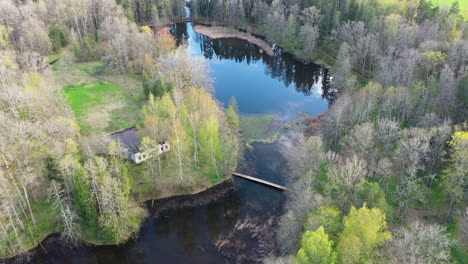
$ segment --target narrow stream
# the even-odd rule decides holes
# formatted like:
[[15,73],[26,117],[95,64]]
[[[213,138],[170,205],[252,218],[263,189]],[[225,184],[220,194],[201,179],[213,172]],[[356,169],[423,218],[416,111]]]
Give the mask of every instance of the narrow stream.
[[[47,252],[39,248],[31,251],[29,259],[21,259],[19,263],[133,263],[252,263],[267,252],[271,251],[274,244],[271,230],[282,211],[285,194],[277,190],[240,179],[233,180],[205,193],[188,198],[172,201],[179,206],[164,211],[158,210],[165,205],[165,201],[158,202],[154,205],[152,217],[143,225],[138,237],[120,246],[81,246],[70,248],[61,246],[56,237],[51,237],[42,243]],[[304,64],[276,47],[274,56],[269,56],[263,53],[254,45],[239,39],[212,40],[193,31],[191,23],[172,25],[172,31],[179,43],[186,43],[191,55],[204,57],[212,69],[211,75],[215,78],[214,93],[217,100],[227,106],[230,96],[235,96],[239,105],[240,112],[245,114],[274,113],[283,119],[293,118],[297,112],[307,111],[312,116],[325,112],[331,96],[328,91],[328,72],[323,67],[313,64]],[[280,150],[284,146],[280,142],[273,144],[253,144],[253,150],[246,150],[245,161],[238,171],[280,184],[284,183],[283,175],[287,174],[286,161]]]

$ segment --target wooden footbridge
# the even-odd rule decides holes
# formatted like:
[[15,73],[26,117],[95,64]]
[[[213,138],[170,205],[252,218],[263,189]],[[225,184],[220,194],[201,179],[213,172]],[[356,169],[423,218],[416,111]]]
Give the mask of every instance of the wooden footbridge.
[[288,189],[286,187],[273,183],[257,178],[250,176],[234,172],[232,175],[238,177],[246,179],[254,182],[268,186],[282,191],[288,191]]

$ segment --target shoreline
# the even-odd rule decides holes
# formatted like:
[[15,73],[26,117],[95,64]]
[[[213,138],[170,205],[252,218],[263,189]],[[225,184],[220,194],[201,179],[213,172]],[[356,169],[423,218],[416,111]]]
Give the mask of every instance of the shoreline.
[[262,39],[256,37],[251,34],[246,33],[239,31],[235,29],[219,26],[211,26],[211,27],[200,25],[194,25],[194,31],[201,34],[206,36],[212,39],[233,38],[243,39],[244,40],[259,47],[263,51],[270,56],[274,56],[274,51],[271,45],[266,41]]
[[304,135],[307,137],[316,136],[320,136],[323,128],[324,122],[325,124],[327,113],[328,115],[328,109],[326,112],[321,114],[314,117],[311,117],[305,120],[305,124]]
[[[143,219],[137,232],[130,233],[127,238],[116,244],[111,244],[101,243],[84,239],[80,239],[77,246],[89,246],[93,247],[106,246],[118,246],[127,243],[134,235],[139,233],[142,227],[149,219],[158,217],[162,213],[168,210],[205,204],[225,195],[229,191],[235,188],[235,185],[232,180],[234,177],[230,176],[210,185],[187,193],[175,195],[163,196],[143,201],[135,201],[143,208],[147,211],[148,215]],[[57,230],[46,235],[35,244],[21,252],[6,256],[0,257],[0,261],[13,261],[24,254],[40,252],[47,254],[48,251],[45,249],[43,244],[45,244],[50,240],[58,240],[56,242],[60,243],[58,239],[62,233]],[[160,205],[162,208],[155,208],[156,205]]]
[[[199,33],[207,36],[211,38],[216,39],[204,33],[196,31],[195,27],[201,27],[208,28],[215,27],[224,29],[226,31],[231,31],[230,33],[234,34],[239,35],[243,34],[251,36],[251,37],[265,42],[268,46],[272,46],[270,42],[266,40],[266,36],[258,31],[254,28],[252,28],[249,30],[241,28],[233,27],[230,26],[218,21],[214,21],[201,19],[191,19],[194,26],[194,30]],[[322,56],[318,56],[318,58],[312,60],[304,58],[298,55],[291,51],[286,49],[282,46],[280,44],[276,43],[283,51],[290,54],[294,56],[296,60],[300,61],[306,64],[311,63],[322,65],[327,68],[331,68],[330,64],[327,62],[325,60]],[[253,44],[249,39],[243,39]],[[240,37],[232,36],[235,38],[239,38]],[[326,56],[330,56],[328,53]],[[316,49],[319,50],[319,48]]]

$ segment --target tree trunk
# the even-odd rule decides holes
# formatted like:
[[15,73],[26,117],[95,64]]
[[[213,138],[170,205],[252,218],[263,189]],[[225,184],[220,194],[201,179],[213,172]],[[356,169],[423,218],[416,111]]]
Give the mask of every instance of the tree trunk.
[[452,196],[449,207],[446,218],[445,222],[446,220],[447,224],[452,219],[451,214],[452,216],[453,207],[454,207],[456,203],[455,198],[456,197]]
[[0,220],[0,228],[2,231],[2,236],[5,241],[6,241],[6,245],[8,252],[13,253],[14,251],[12,243],[9,239],[8,233],[7,233],[5,228],[2,222]]
[[25,198],[29,211],[29,213],[30,213],[33,225],[36,226],[36,224],[33,212],[30,204],[29,199],[27,192],[27,191],[24,185],[20,182],[20,183],[22,187],[24,192]]
[[344,15],[346,11],[346,0],[339,0],[339,8],[342,15]]

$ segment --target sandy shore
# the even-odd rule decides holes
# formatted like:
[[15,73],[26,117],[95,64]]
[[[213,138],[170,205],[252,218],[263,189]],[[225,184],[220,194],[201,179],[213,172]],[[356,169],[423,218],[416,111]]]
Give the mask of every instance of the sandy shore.
[[260,47],[267,55],[273,56],[274,54],[273,48],[271,46],[267,41],[257,38],[247,33],[241,32],[237,30],[225,27],[217,26],[210,26],[212,27],[197,25],[194,28],[195,31],[199,33],[207,36],[213,39],[228,38],[237,38],[245,40]]

